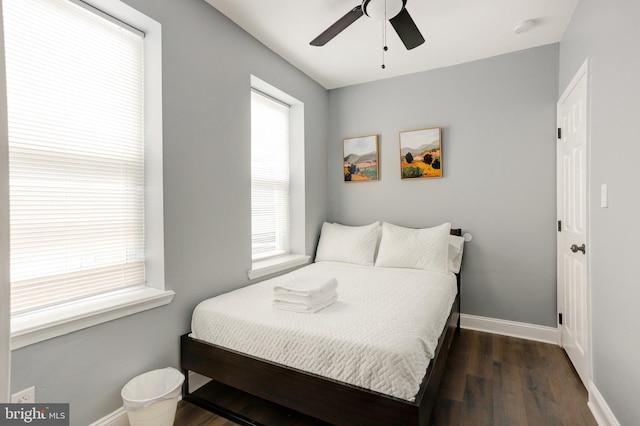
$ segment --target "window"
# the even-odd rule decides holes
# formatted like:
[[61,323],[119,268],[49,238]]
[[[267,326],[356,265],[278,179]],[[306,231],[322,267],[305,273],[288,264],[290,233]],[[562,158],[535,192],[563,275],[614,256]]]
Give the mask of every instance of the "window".
[[289,105],[288,105],[253,89],[251,95],[251,186],[252,228],[252,260],[256,260],[289,253]]
[[252,225],[251,229],[252,265],[248,273],[250,280],[277,273],[309,262],[310,257],[305,255],[306,245],[304,118],[304,103],[264,81],[251,75],[251,213]]
[[[103,2],[107,7],[104,13],[79,1],[59,0],[3,0],[9,145],[10,264],[12,328],[19,331],[29,329],[17,317],[48,309],[60,316],[61,308],[75,302],[74,318],[78,317],[78,301],[94,301],[101,295],[113,299],[100,299],[99,310],[113,319],[119,303],[129,305],[126,315],[143,309],[131,309],[131,300],[158,299],[158,292],[135,292],[153,288],[164,290],[162,215],[162,173],[161,106],[159,24],[119,2]],[[141,31],[124,23],[121,18],[130,17]],[[146,307],[158,306],[171,300],[161,297],[162,301]],[[51,319],[39,316],[44,323]]]

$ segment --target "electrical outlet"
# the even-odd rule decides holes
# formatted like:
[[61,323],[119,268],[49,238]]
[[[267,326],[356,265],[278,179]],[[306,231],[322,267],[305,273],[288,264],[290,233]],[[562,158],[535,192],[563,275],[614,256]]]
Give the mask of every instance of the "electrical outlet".
[[33,386],[23,390],[16,393],[11,396],[11,403],[23,403],[27,404],[31,403],[35,403],[35,387]]

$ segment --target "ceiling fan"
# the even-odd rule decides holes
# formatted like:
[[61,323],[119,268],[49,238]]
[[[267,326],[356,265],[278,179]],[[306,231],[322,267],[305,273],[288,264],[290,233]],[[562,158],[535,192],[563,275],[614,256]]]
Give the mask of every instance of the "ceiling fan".
[[389,21],[408,50],[412,49],[424,43],[425,40],[405,7],[407,0],[363,0],[362,4],[355,7],[309,43],[314,46],[323,46],[363,15],[380,20],[389,20]]

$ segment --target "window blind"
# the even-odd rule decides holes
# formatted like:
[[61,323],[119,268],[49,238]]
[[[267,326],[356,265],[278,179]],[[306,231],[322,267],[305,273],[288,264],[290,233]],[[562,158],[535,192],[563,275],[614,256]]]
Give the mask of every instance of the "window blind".
[[289,106],[253,90],[251,94],[251,183],[252,259],[256,260],[289,252]]
[[11,308],[13,314],[145,283],[144,246],[144,157],[143,40],[141,35],[67,0],[3,0],[5,38],[9,143],[10,260]]

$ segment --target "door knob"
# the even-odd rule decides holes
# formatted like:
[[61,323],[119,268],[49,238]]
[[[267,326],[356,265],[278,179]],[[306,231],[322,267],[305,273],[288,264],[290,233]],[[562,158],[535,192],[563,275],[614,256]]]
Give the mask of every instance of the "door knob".
[[578,253],[576,252],[580,251],[584,254],[586,254],[586,247],[584,243],[580,246],[575,245],[577,244],[573,244],[570,248],[570,250],[574,253]]

